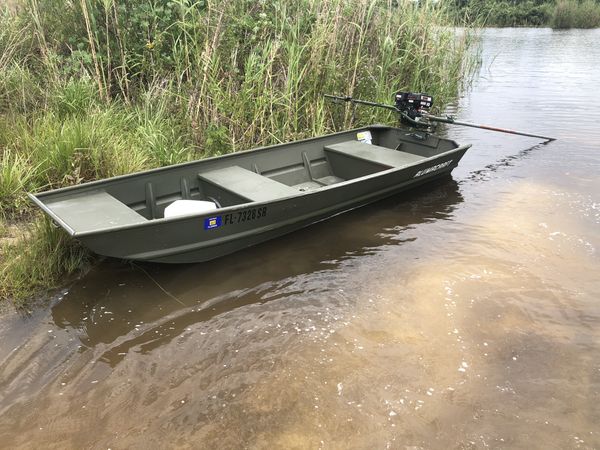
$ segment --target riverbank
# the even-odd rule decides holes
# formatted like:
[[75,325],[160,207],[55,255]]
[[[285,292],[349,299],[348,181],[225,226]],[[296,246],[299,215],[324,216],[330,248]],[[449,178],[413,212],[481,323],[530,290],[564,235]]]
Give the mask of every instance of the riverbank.
[[344,93],[387,103],[396,89],[427,90],[442,105],[457,94],[464,72],[469,35],[458,38],[449,27],[448,11],[432,5],[415,7],[412,2],[383,4],[375,1],[348,2],[343,0],[284,2],[158,2],[125,6],[110,2],[88,1],[60,6],[49,0],[33,2],[18,2],[0,14],[0,143],[0,209],[2,257],[0,264],[0,296],[18,306],[38,291],[59,284],[63,275],[78,272],[90,256],[62,233],[34,214],[25,192],[45,190],[199,158],[312,136],[360,124],[395,121],[391,113],[364,109],[357,120],[351,113],[327,108],[322,97],[323,93]]
[[500,27],[550,27],[556,29],[583,28],[595,28],[600,27],[600,3],[594,0],[529,0],[517,2],[502,0],[489,1],[475,0],[457,0],[454,5],[458,22],[474,23],[481,26]]

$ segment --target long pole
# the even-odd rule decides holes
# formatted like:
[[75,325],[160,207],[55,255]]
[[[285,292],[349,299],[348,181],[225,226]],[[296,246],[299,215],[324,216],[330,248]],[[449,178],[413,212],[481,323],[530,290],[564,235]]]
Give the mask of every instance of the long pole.
[[435,116],[429,114],[425,114],[422,116],[431,121],[476,128],[510,134],[526,136],[531,137],[544,139],[548,141],[552,141],[556,140],[556,138],[513,130],[504,128],[494,127],[487,125],[479,124],[475,124],[466,122],[458,121],[451,117],[446,118]]
[[[466,122],[458,121],[451,117],[442,117],[431,115],[426,113],[422,116],[431,121],[432,121],[476,128],[504,133],[531,137],[543,139],[549,142],[556,140],[556,138],[497,127],[493,127],[488,125],[476,124]],[[343,97],[325,94],[324,96],[335,101],[341,101],[348,102],[387,109],[396,112],[406,119],[409,122],[416,125],[424,125],[407,116],[403,111],[399,110],[396,106],[360,100],[347,96]]]
[[342,101],[349,102],[357,104],[363,104],[369,106],[377,107],[391,110],[395,112],[400,112],[395,106],[389,105],[373,102],[355,99],[351,97],[347,96],[344,97],[325,94],[324,93],[324,97],[331,99],[335,101]]

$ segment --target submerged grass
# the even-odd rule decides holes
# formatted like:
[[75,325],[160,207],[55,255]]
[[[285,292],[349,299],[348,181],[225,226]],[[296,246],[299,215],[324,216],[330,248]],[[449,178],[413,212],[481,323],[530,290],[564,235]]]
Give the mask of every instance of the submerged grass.
[[[396,119],[389,112],[364,109],[355,117],[350,111],[324,104],[323,93],[345,94],[389,103],[396,89],[427,91],[442,105],[457,94],[465,70],[464,57],[470,34],[457,35],[447,24],[447,10],[430,2],[366,0],[235,1],[139,0],[125,4],[111,0],[87,0],[57,3],[53,0],[23,0],[0,14],[0,224],[31,217],[31,207],[25,192],[54,188],[204,157],[311,136],[371,122],[392,122]],[[63,234],[38,218],[24,241],[4,245],[0,267],[0,296],[19,300],[40,287],[55,285],[61,274],[73,272],[86,254]]]

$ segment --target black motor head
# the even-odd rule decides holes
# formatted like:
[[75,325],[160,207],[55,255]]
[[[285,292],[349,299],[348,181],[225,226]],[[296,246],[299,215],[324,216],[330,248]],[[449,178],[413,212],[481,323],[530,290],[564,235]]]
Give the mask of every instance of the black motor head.
[[422,115],[422,110],[427,110],[431,108],[433,104],[433,97],[427,94],[421,93],[397,92],[395,96],[395,102],[396,108],[414,120]]

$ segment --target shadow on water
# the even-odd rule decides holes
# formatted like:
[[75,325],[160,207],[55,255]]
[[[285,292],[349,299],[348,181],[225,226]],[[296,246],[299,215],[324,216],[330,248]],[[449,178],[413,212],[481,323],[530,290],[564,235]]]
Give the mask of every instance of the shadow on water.
[[63,299],[51,308],[53,323],[62,329],[79,329],[81,345],[91,349],[101,344],[109,345],[99,359],[114,367],[134,348],[146,353],[180,336],[190,325],[207,321],[222,314],[247,305],[264,303],[289,295],[296,278],[309,274],[323,276],[323,289],[327,289],[327,279],[343,265],[356,264],[388,245],[403,245],[402,231],[423,223],[450,218],[462,199],[458,184],[450,178],[436,184],[423,187],[336,217],[283,237],[210,262],[186,265],[166,265],[147,263],[125,263],[114,260],[105,261],[71,287]]

